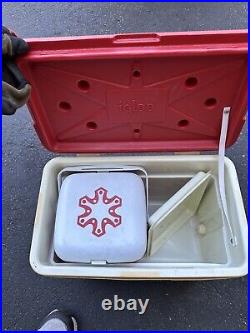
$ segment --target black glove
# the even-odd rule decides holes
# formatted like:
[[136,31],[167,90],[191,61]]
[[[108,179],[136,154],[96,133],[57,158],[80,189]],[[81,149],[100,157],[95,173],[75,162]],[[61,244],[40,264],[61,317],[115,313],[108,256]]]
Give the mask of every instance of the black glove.
[[5,27],[2,27],[2,66],[3,70],[2,83],[2,114],[7,115],[11,115],[15,113],[18,108],[24,105],[27,101],[30,95],[31,87],[25,79],[15,63],[15,58],[20,55],[25,53],[28,51],[28,47],[27,43],[23,40],[17,37]]

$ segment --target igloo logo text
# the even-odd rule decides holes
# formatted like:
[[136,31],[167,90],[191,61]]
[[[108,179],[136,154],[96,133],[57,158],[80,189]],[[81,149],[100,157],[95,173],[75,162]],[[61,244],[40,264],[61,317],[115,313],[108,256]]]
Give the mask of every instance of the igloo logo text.
[[[105,188],[99,187],[95,192],[95,196],[92,198],[86,195],[80,198],[79,202],[79,206],[84,209],[83,214],[79,215],[77,220],[77,224],[83,228],[89,225],[92,225],[92,235],[99,237],[103,236],[106,232],[106,225],[110,225],[115,228],[119,226],[122,221],[122,217],[115,210],[122,206],[122,199],[116,195],[108,199],[108,192]],[[97,218],[100,214],[100,212],[103,212],[103,217]],[[99,213],[96,211],[99,210]]]

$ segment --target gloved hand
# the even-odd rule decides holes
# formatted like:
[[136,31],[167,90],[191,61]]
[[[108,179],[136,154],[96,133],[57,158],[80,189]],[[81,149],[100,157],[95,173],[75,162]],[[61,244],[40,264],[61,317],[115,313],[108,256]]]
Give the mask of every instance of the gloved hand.
[[15,34],[11,32],[6,28],[2,26],[2,66],[3,70],[2,83],[2,114],[7,115],[11,115],[15,113],[18,108],[24,105],[27,101],[30,95],[31,87],[25,79],[15,63],[16,57],[27,52],[28,51],[28,47],[27,43],[23,40],[15,36]]

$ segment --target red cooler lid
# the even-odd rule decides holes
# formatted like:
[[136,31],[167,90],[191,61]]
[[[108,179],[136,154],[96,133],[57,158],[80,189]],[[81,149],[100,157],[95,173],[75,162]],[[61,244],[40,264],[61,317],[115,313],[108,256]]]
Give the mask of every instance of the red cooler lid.
[[219,139],[223,107],[231,105],[231,110],[227,146],[233,144],[238,137],[245,120],[247,101],[247,59],[248,47],[246,30],[226,31],[138,34],[34,39],[27,39],[31,51],[25,56],[20,58],[19,65],[25,76],[32,86],[32,94],[28,106],[34,121],[35,128],[43,144],[50,150],[56,152],[120,152],[218,150]]

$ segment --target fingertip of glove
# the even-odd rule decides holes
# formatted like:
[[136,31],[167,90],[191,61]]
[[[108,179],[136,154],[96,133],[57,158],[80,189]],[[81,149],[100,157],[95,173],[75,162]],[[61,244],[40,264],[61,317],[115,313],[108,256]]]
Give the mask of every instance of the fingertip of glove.
[[16,37],[12,37],[12,47],[14,55],[19,55],[27,53],[29,49],[29,47],[26,41],[22,39]]

